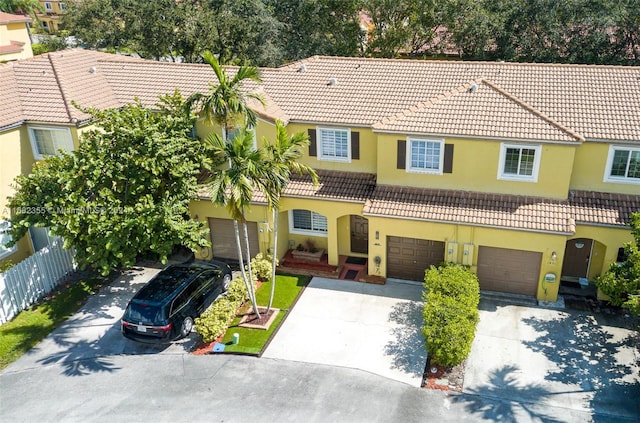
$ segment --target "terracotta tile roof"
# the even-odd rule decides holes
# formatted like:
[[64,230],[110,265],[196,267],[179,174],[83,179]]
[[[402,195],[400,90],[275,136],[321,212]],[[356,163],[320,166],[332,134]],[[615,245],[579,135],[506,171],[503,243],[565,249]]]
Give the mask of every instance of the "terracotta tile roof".
[[375,189],[376,179],[376,174],[320,170],[316,170],[319,177],[319,185],[313,186],[310,176],[292,175],[291,180],[284,193],[285,197],[300,197],[330,199],[340,201],[364,203],[371,195]]
[[571,191],[569,194],[569,202],[574,213],[576,222],[580,223],[589,224],[623,226],[629,225],[631,214],[635,212],[640,212],[640,195],[630,195],[609,193],[582,191]]
[[6,24],[23,22],[28,23],[26,22],[31,22],[31,18],[28,16],[24,15],[12,14],[0,11],[0,24]]
[[631,213],[640,211],[640,195],[631,195],[581,191],[570,191],[568,200],[560,200],[514,195],[506,195],[460,191],[425,189],[378,185],[363,209],[363,214],[418,220],[448,222],[523,230],[564,233],[571,234],[575,233],[575,224],[585,224],[623,226],[629,225]]
[[[443,132],[447,135],[477,134],[564,141],[583,138],[597,140],[640,141],[640,67],[403,60],[324,57],[313,57],[278,69],[262,68],[264,83],[259,87],[248,83],[245,89],[263,93],[268,107],[256,106],[256,110],[267,119],[384,128],[388,124],[393,128],[423,133]],[[158,95],[171,92],[177,87],[185,96],[197,91],[204,92],[214,78],[208,65],[155,62],[77,49],[44,55],[21,61],[14,68],[14,77],[22,103],[22,120],[63,123],[85,118],[70,106],[72,99],[84,105],[103,107],[131,102],[136,96],[147,105],[156,104]],[[475,93],[459,92],[472,81],[481,81]],[[444,117],[436,117],[438,113],[450,115],[450,122]]]
[[363,214],[418,220],[448,222],[523,230],[551,232],[570,234],[576,230],[569,205],[566,201],[524,196],[477,193],[461,191],[424,189],[379,185],[363,209]]
[[0,65],[0,91],[2,94],[0,97],[0,128],[9,126],[13,124],[18,124],[23,121],[22,106],[19,99],[13,66],[10,64]]
[[[293,120],[369,126],[456,89],[474,80],[486,79],[554,121],[588,139],[640,140],[640,67],[472,62],[406,60],[324,57],[313,57],[275,70],[265,70],[264,85],[273,98]],[[335,78],[336,84],[329,84],[331,78]]]
[[511,139],[527,139],[543,141],[555,141],[570,142],[585,141],[582,137],[568,129],[514,97],[489,81],[482,80],[472,81],[438,97],[422,103],[373,125],[373,129],[383,132],[420,133],[429,132],[433,134],[454,134],[460,136]]

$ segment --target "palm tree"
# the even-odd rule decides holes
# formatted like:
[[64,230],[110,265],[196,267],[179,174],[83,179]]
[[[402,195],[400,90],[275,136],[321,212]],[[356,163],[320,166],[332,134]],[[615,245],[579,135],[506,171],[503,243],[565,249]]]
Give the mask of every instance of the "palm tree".
[[[250,128],[255,127],[257,120],[256,114],[247,104],[248,99],[255,99],[264,106],[264,99],[259,94],[242,92],[242,84],[247,81],[261,83],[261,77],[258,68],[244,65],[237,68],[236,74],[231,79],[211,51],[205,51],[202,55],[203,60],[210,65],[216,76],[217,84],[211,82],[208,93],[194,93],[187,99],[185,106],[190,113],[194,108],[205,117],[207,122],[221,125],[223,137],[219,139],[225,144],[229,144],[230,150],[225,150],[221,144],[213,149],[218,151],[214,156],[213,162],[220,166],[224,165],[215,160],[216,155],[227,159],[227,177],[234,179],[241,184],[236,186],[224,180],[211,182],[212,199],[219,204],[225,204],[233,219],[238,251],[238,257],[242,275],[257,316],[259,315],[255,299],[251,267],[248,234],[244,217],[244,209],[249,204],[256,182],[249,173],[243,177],[239,169],[234,170],[234,167],[253,166],[248,163],[255,163],[246,155],[250,152],[244,150],[244,141],[249,135],[244,130],[238,146],[235,140],[228,140],[229,133],[239,127]],[[240,222],[244,227],[244,231],[248,272],[248,280],[243,261],[239,227]],[[223,173],[217,174],[212,166],[212,173],[221,178],[225,177]],[[218,145],[214,137],[209,140],[212,146]],[[228,190],[229,198],[221,199]],[[251,136],[251,150],[254,150]],[[240,157],[246,158],[246,164]],[[213,190],[217,190],[215,196]]]
[[313,168],[298,161],[303,154],[304,149],[309,143],[308,136],[303,132],[298,132],[292,136],[289,135],[283,122],[276,120],[276,138],[273,144],[265,140],[265,146],[268,154],[269,178],[262,182],[263,189],[272,210],[273,224],[273,240],[271,286],[267,312],[271,309],[275,288],[275,279],[277,255],[279,200],[289,182],[292,173],[310,175],[314,184],[318,184],[318,176]]
[[259,84],[262,80],[258,68],[244,65],[239,67],[233,78],[229,77],[214,55],[209,51],[205,51],[202,55],[203,60],[210,65],[217,78],[217,84],[211,83],[207,94],[194,93],[187,100],[185,106],[190,110],[197,106],[198,112],[202,113],[208,123],[214,123],[220,125],[223,130],[223,139],[227,141],[227,135],[233,130],[241,126],[252,128],[257,124],[257,115],[247,104],[247,99],[253,99],[265,105],[263,97],[255,93],[246,93],[242,91],[242,84],[247,81],[252,81]]
[[225,206],[230,215],[234,220],[234,225],[238,257],[241,273],[256,315],[260,316],[256,300],[249,257],[247,257],[247,275],[243,258],[239,226],[242,225],[244,230],[245,246],[248,255],[249,249],[248,235],[245,215],[245,211],[250,205],[256,185],[256,181],[268,178],[262,151],[253,149],[253,136],[251,132],[243,130],[232,140],[226,141],[217,134],[211,134],[205,140],[211,152],[209,165],[211,176],[207,182],[214,203]]

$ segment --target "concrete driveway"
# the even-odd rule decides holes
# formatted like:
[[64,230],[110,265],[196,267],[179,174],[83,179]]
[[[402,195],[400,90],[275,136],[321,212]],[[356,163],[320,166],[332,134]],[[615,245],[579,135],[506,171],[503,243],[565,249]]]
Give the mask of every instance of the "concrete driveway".
[[415,386],[420,386],[426,362],[425,341],[420,332],[422,324],[422,286],[418,284],[389,282],[385,285],[376,285],[314,277],[264,353],[264,357],[339,366],[364,370]]
[[82,309],[65,322],[40,343],[29,351],[19,360],[9,366],[6,371],[17,371],[42,365],[56,364],[63,366],[66,375],[77,376],[95,372],[108,371],[112,369],[112,357],[121,354],[173,354],[186,353],[197,341],[197,335],[193,334],[181,341],[168,345],[155,345],[138,343],[124,338],[120,331],[120,319],[129,300],[145,283],[161,270],[161,268],[138,267],[124,272],[111,283],[103,288],[95,295],[91,296]]
[[[480,304],[480,321],[466,368],[464,391],[467,395],[459,397],[455,400],[464,404],[468,410],[478,417],[496,421],[567,421],[558,417],[558,409],[574,410],[591,417],[590,421],[640,421],[640,356],[638,350],[638,337],[633,320],[619,315],[513,306],[483,299]],[[502,401],[498,407],[485,407],[486,398]]]

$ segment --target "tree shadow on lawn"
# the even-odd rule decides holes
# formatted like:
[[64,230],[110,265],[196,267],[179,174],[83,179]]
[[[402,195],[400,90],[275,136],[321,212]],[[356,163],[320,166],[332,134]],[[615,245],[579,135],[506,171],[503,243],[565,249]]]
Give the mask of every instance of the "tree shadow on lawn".
[[[467,389],[465,393],[455,397],[452,401],[464,404],[468,411],[490,421],[508,422],[531,421],[539,421],[552,423],[565,421],[552,416],[547,412],[538,409],[541,399],[554,394],[543,386],[539,384],[529,384],[524,386],[518,382],[516,374],[522,372],[517,366],[508,365],[490,372],[489,383],[479,388]],[[531,399],[531,401],[505,399],[505,392],[518,392],[518,397]]]
[[392,356],[394,368],[399,369],[409,374],[415,375],[421,378],[424,373],[427,356],[424,338],[421,332],[423,324],[423,304],[419,302],[411,301],[401,302],[394,305],[388,319],[389,322],[394,324],[391,330],[394,339],[386,343],[384,351],[386,355]]
[[548,320],[531,317],[523,319],[524,323],[532,327],[539,334],[536,339],[522,343],[533,351],[541,353],[556,366],[557,370],[550,371],[544,376],[547,381],[578,385],[585,392],[591,393],[592,397],[589,403],[594,422],[610,421],[612,415],[633,419],[640,419],[640,405],[637,400],[640,396],[640,385],[638,351],[640,345],[638,333],[610,326],[606,329],[598,320],[612,323],[610,318],[596,314],[570,312],[556,319]]

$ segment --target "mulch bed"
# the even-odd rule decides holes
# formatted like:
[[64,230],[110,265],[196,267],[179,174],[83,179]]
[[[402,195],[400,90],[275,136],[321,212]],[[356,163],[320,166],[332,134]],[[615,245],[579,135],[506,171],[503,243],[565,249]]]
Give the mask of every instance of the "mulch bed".
[[429,356],[423,377],[422,387],[428,389],[433,389],[447,391],[462,392],[464,379],[464,375],[466,360],[459,365],[452,367],[445,367],[433,364],[431,364],[431,358]]
[[266,326],[270,319],[277,310],[271,309],[267,314],[266,308],[258,307],[260,314],[259,319],[251,308],[245,315],[245,317],[241,320],[240,325],[248,324],[258,326]]

